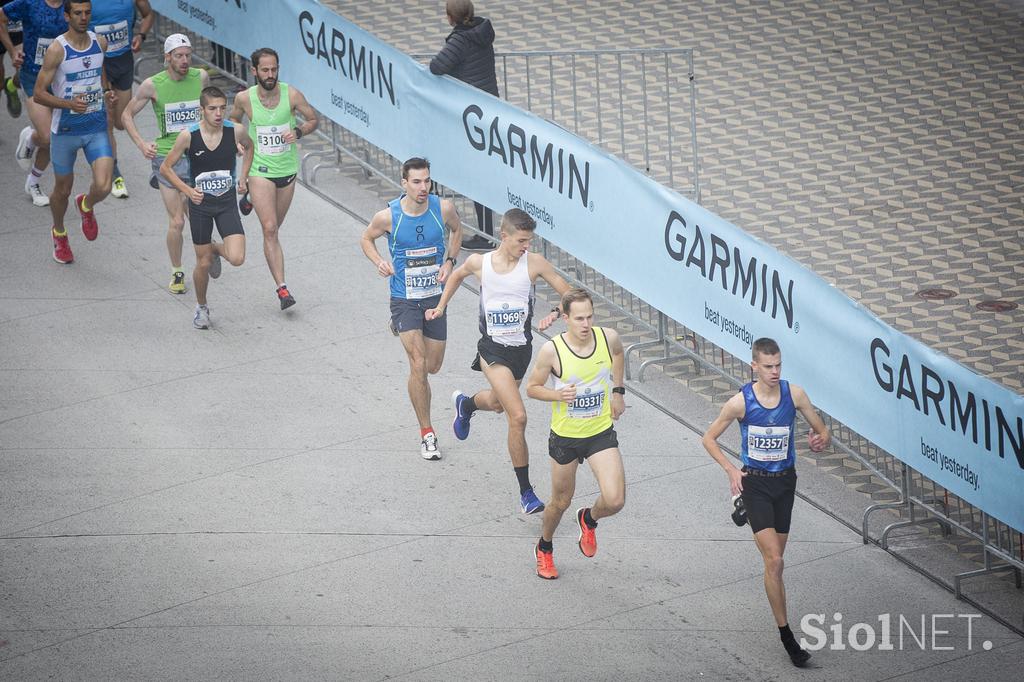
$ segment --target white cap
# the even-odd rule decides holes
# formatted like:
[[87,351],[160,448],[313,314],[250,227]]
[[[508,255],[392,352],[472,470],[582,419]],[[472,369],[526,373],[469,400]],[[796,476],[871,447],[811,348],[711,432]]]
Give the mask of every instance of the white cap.
[[184,47],[192,47],[191,43],[188,37],[180,33],[176,33],[167,37],[164,43],[164,52],[169,53],[177,48]]

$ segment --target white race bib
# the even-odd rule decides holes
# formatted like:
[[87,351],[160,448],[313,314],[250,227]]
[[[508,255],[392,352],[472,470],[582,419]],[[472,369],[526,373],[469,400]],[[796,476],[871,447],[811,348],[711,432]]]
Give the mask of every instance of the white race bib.
[[230,190],[234,184],[234,180],[230,171],[222,170],[204,172],[195,178],[195,187],[205,194],[212,196],[221,196]]
[[192,125],[199,122],[201,112],[199,100],[197,100],[169,103],[165,105],[164,114],[164,126],[166,133],[178,133],[189,128]]
[[486,311],[486,327],[488,336],[494,337],[520,334],[524,332],[527,313],[525,307],[510,302],[492,301]]
[[[101,84],[97,83],[88,85],[72,85],[70,89],[72,97],[81,95],[84,99],[87,107],[83,114],[95,113],[103,109],[103,93]],[[77,114],[72,110],[68,110],[68,114]]]
[[765,426],[747,425],[747,452],[750,459],[762,462],[775,462],[787,460],[788,455],[790,431],[789,426]]
[[592,387],[587,386],[582,393],[578,389],[576,397],[568,407],[567,415],[571,418],[576,418],[583,419],[598,417],[602,412],[605,395],[605,391],[598,386]]
[[38,38],[35,56],[35,64],[39,66],[43,64],[45,53],[50,44],[54,41],[54,39],[48,38]]
[[442,291],[438,278],[440,267],[437,263],[437,246],[418,249],[410,249],[405,252],[405,286],[407,299],[417,300],[439,295]]
[[107,41],[107,52],[113,52],[118,51],[129,47],[129,27],[126,19],[112,24],[100,25],[95,26],[95,31],[105,37]]
[[257,152],[264,155],[277,155],[282,154],[289,149],[290,143],[284,142],[284,135],[291,130],[287,125],[275,125],[271,126],[256,126],[257,140]]

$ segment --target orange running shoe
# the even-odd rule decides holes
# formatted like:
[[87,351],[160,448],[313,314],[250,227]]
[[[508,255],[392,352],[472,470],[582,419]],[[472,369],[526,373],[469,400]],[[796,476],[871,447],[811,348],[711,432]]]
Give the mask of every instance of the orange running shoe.
[[577,521],[580,529],[578,544],[581,551],[586,557],[594,557],[597,551],[597,543],[595,530],[589,527],[584,520],[584,513],[589,508],[579,508],[576,512]]
[[538,544],[535,548],[535,554],[537,565],[537,575],[542,578],[550,580],[557,579],[559,575],[553,561],[553,552],[545,552],[541,551]]

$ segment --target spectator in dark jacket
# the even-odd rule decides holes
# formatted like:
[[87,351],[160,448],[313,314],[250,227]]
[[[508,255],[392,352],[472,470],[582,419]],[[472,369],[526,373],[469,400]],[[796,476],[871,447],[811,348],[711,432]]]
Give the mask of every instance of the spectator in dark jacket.
[[[434,75],[448,75],[493,95],[499,96],[495,66],[495,56],[493,46],[495,35],[491,22],[485,18],[475,16],[472,0],[447,0],[446,5],[447,20],[454,30],[447,36],[445,46],[431,61],[429,67]],[[479,231],[493,236],[493,216],[490,209],[474,201]],[[463,242],[463,248],[475,250],[485,250],[493,248],[492,243],[478,235]]]

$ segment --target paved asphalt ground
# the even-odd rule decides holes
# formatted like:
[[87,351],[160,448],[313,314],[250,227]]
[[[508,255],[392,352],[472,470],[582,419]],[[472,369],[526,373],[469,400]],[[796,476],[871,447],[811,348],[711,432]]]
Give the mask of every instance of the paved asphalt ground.
[[[21,121],[0,116],[0,388],[0,679],[337,679],[372,680],[625,679],[1018,679],[1024,640],[985,617],[970,619],[970,608],[818,510],[798,500],[786,572],[794,630],[804,614],[823,614],[826,629],[842,614],[841,630],[891,614],[893,651],[820,650],[810,670],[796,671],[782,652],[763,592],[761,564],[748,530],[731,525],[725,477],[704,453],[697,436],[635,396],[618,426],[628,480],[626,509],[599,527],[599,555],[588,560],[577,551],[571,517],[554,538],[559,581],[536,578],[532,553],[541,518],[519,514],[501,417],[478,414],[466,443],[450,436],[450,392],[479,388],[483,378],[468,367],[475,345],[475,298],[465,290],[452,302],[447,363],[432,382],[443,461],[421,460],[414,417],[405,392],[405,354],[389,332],[385,285],[361,255],[357,241],[363,226],[300,187],[282,234],[288,282],[299,304],[286,314],[278,309],[255,215],[246,218],[248,261],[211,284],[212,331],[192,329],[193,294],[169,295],[163,207],[147,183],[148,166],[122,136],[130,199],[108,199],[97,208],[101,236],[87,244],[73,218],[68,222],[76,263],[60,266],[51,259],[49,209],[34,208],[22,192],[23,174],[11,158]],[[549,481],[546,451],[547,405],[530,402],[528,431],[536,486],[545,498]],[[592,476],[582,472],[575,501],[584,506],[597,495]],[[924,645],[898,626],[903,615]],[[373,202],[352,189],[352,202]],[[195,261],[186,241],[186,268]],[[139,118],[153,132],[148,111]]]

